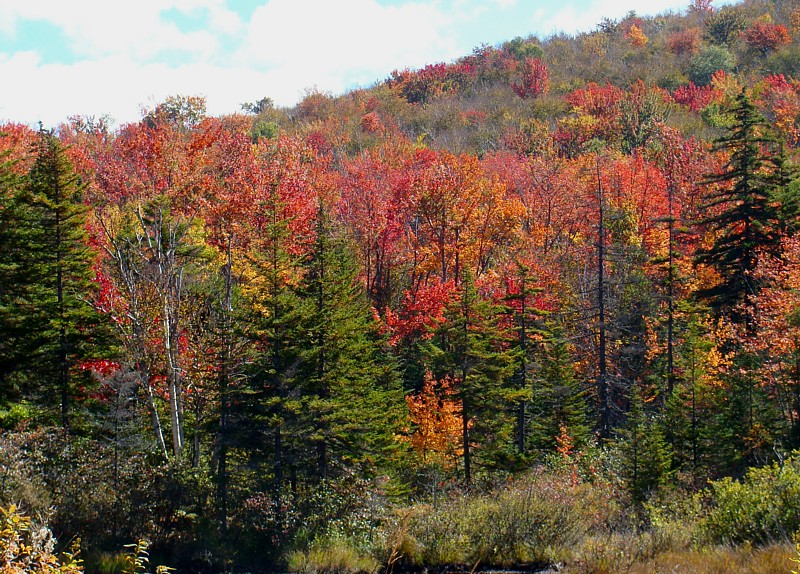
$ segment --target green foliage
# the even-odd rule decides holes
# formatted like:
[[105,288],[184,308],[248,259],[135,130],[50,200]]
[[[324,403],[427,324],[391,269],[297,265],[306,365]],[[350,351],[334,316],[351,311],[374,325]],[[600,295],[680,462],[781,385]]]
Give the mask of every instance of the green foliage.
[[502,48],[516,59],[522,61],[528,58],[541,58],[544,54],[543,50],[536,42],[529,39],[524,39],[520,37],[516,37],[511,40],[504,43]]
[[711,175],[705,183],[722,185],[710,186],[705,196],[704,209],[714,213],[701,221],[716,232],[716,238],[712,247],[697,249],[696,262],[714,267],[721,276],[720,284],[699,291],[700,296],[706,298],[715,310],[725,308],[731,311],[749,295],[758,291],[749,273],[756,268],[758,249],[774,249],[778,241],[778,226],[773,194],[774,182],[769,176],[769,167],[775,165],[776,154],[773,137],[765,120],[744,90],[738,95],[731,113],[735,122],[725,135],[715,141],[715,148],[729,152],[730,156],[723,172]]
[[15,430],[28,425],[31,421],[37,417],[36,409],[32,405],[27,402],[12,403],[7,409],[0,409],[0,427],[7,430]]
[[788,78],[796,78],[800,77],[800,45],[794,44],[789,46],[782,48],[770,54],[765,63],[765,70],[774,75],[782,74]]
[[[19,290],[29,281],[23,266],[25,245],[23,232],[20,225],[23,215],[23,207],[19,198],[25,181],[14,170],[14,164],[6,159],[7,154],[1,154],[0,159],[0,330],[4,334],[0,339],[0,390],[7,398],[13,395],[13,387],[8,379],[11,373],[17,370],[26,352],[20,343],[24,337],[25,325],[24,315],[19,311]],[[0,138],[5,137],[0,132]]]
[[174,95],[167,98],[145,114],[143,121],[152,127],[161,123],[165,123],[173,126],[180,130],[189,131],[201,123],[206,116],[206,103],[205,98],[197,96]]
[[465,484],[469,485],[471,481],[473,447],[480,463],[491,468],[507,467],[509,463],[513,423],[509,413],[515,402],[529,398],[530,388],[513,388],[513,373],[518,364],[516,356],[520,350],[506,346],[509,336],[500,323],[502,308],[481,297],[470,274],[465,272],[462,276],[459,297],[449,304],[445,311],[445,319],[426,348],[432,371],[437,379],[449,378],[455,382],[454,398],[461,402],[462,440]]
[[0,261],[0,273],[10,273],[9,292],[0,301],[0,323],[6,327],[6,342],[0,348],[5,355],[0,362],[10,366],[9,370],[26,371],[19,390],[23,396],[51,408],[60,406],[61,424],[68,429],[70,422],[70,412],[78,383],[74,368],[102,346],[103,333],[99,316],[90,303],[94,290],[92,264],[97,254],[89,247],[86,228],[87,208],[82,201],[83,186],[59,140],[52,134],[43,131],[38,134],[33,165],[22,185],[16,184],[2,217],[7,230],[0,239],[10,245],[10,252],[17,261],[11,266]]
[[700,51],[692,60],[690,65],[689,74],[690,79],[697,85],[704,86],[710,83],[714,73],[721,70],[728,73],[732,71],[736,64],[735,57],[729,50],[722,46],[714,45],[703,47]]
[[732,129],[736,120],[724,106],[715,102],[710,104],[701,110],[701,116],[712,128]]
[[258,121],[253,126],[251,130],[252,138],[254,142],[258,142],[261,138],[271,139],[275,139],[278,135],[280,131],[279,125],[273,121]]
[[507,567],[520,564],[545,564],[561,560],[569,556],[571,549],[593,524],[592,512],[588,509],[598,501],[594,498],[601,492],[592,492],[590,488],[571,485],[568,478],[544,474],[525,477],[493,492],[456,498],[436,507],[420,506],[414,510],[407,525],[403,526],[404,539],[397,546],[404,554],[400,561],[409,565],[440,567],[457,565],[471,567],[477,564],[482,566]]
[[631,405],[625,427],[619,431],[619,435],[615,442],[615,447],[620,451],[621,473],[632,500],[636,503],[641,503],[659,488],[667,483],[672,461],[669,446],[665,439],[660,425],[645,412],[641,397],[635,387],[631,397]]
[[706,18],[704,23],[705,27],[704,37],[713,44],[720,46],[730,45],[747,26],[747,19],[740,6],[723,6],[722,8]]
[[297,551],[290,554],[288,561],[289,571],[300,574],[325,574],[329,573],[342,574],[373,574],[380,570],[380,565],[374,557],[361,552],[346,539],[338,538],[330,538],[316,541],[307,550]]
[[297,352],[297,366],[292,378],[292,394],[296,397],[287,408],[293,410],[299,425],[294,436],[306,443],[304,457],[311,476],[326,479],[330,469],[366,465],[386,458],[393,447],[394,436],[402,421],[404,404],[395,366],[385,353],[385,340],[380,334],[362,285],[357,281],[355,262],[349,245],[335,235],[320,208],[314,248],[305,262],[303,278],[297,289],[301,314],[297,339],[291,342]]
[[740,482],[729,477],[711,483],[706,495],[710,498],[711,505],[707,515],[701,522],[702,536],[710,542],[725,544],[740,544],[748,542],[759,545],[791,540],[794,533],[800,530],[800,459],[795,455],[782,462],[761,468],[751,468]]
[[591,430],[587,394],[582,388],[576,375],[569,348],[565,340],[563,326],[552,326],[549,330],[549,335],[540,351],[541,355],[538,372],[534,383],[532,406],[532,442],[541,452],[552,452],[557,445],[557,438],[565,428],[575,448],[581,448],[588,444]]
[[[121,574],[148,574],[150,560],[150,556],[148,550],[149,546],[149,542],[145,540],[140,540],[135,544],[125,545],[128,551],[124,556],[124,565]],[[163,565],[159,565],[154,569],[154,574],[167,574],[175,569]]]

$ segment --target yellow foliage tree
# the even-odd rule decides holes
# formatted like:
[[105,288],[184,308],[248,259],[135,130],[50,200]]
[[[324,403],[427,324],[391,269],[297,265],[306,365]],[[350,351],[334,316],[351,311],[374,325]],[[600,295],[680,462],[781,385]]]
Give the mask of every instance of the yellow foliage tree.
[[632,24],[627,34],[627,38],[628,38],[632,46],[637,47],[644,47],[649,41],[648,37],[642,31],[636,24]]

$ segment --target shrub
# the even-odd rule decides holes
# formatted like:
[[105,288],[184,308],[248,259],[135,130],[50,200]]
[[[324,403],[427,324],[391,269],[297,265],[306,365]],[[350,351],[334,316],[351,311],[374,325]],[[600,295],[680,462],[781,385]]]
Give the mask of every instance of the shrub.
[[766,71],[774,75],[781,74],[785,76],[795,78],[800,77],[800,46],[795,45],[791,45],[776,51],[768,56],[765,65]]
[[12,504],[7,508],[0,507],[0,571],[4,574],[79,574],[83,572],[81,561],[77,557],[77,550],[63,554],[60,560],[54,553],[56,541],[48,527],[34,524],[31,519]]
[[459,497],[437,507],[418,506],[403,527],[404,539],[395,542],[396,551],[404,553],[402,560],[411,565],[433,567],[452,565],[475,565],[505,567],[514,565],[550,563],[564,559],[583,536],[601,522],[607,522],[607,516],[597,516],[602,496],[608,496],[590,485],[576,485],[565,475],[541,474],[511,483],[497,491]]
[[721,46],[708,46],[701,50],[691,62],[689,75],[691,80],[698,85],[704,86],[710,83],[715,72],[722,70],[727,73],[732,71],[735,65],[735,60],[733,55],[725,48]]
[[794,457],[781,466],[777,464],[762,468],[751,468],[741,482],[727,478],[711,483],[708,495],[712,503],[707,515],[701,522],[701,534],[711,542],[730,544],[752,543],[761,545],[777,541],[788,541],[800,528],[800,458]]

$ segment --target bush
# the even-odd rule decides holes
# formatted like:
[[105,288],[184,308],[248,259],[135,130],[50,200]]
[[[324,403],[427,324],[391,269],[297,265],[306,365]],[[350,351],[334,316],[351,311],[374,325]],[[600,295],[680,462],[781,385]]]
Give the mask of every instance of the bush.
[[541,474],[516,481],[495,492],[468,495],[453,499],[438,507],[420,506],[415,509],[404,528],[403,539],[396,543],[397,552],[404,554],[401,560],[413,566],[438,567],[450,565],[472,566],[477,563],[486,566],[506,567],[525,564],[551,563],[565,559],[584,534],[599,524],[607,521],[607,516],[598,516],[599,500],[606,495],[591,485],[576,485],[565,475]]
[[691,62],[689,74],[691,81],[698,85],[704,86],[710,83],[715,72],[722,70],[728,73],[734,69],[735,65],[735,59],[729,50],[721,46],[712,45],[702,49],[695,58]]
[[784,465],[775,464],[762,468],[751,468],[741,482],[727,478],[711,483],[708,495],[711,501],[711,507],[701,523],[701,534],[710,542],[726,544],[752,543],[760,545],[791,540],[792,535],[800,529],[800,458],[796,457],[786,461]]
[[56,541],[48,527],[36,524],[12,504],[7,508],[0,507],[0,571],[4,574],[79,574],[83,572],[81,562],[77,557],[77,549],[63,554],[60,560],[54,553]]
[[774,75],[782,74],[787,77],[797,78],[800,77],[800,46],[792,45],[776,51],[769,56],[766,62],[765,67],[766,71]]

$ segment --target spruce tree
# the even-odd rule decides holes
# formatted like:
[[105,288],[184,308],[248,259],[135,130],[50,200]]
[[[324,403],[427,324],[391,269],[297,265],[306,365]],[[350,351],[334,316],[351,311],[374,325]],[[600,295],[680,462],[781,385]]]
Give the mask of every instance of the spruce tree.
[[518,263],[516,276],[517,290],[505,297],[508,313],[515,324],[516,332],[509,343],[516,352],[517,363],[513,377],[519,397],[516,407],[515,439],[518,458],[524,460],[529,453],[531,427],[531,409],[537,406],[531,404],[531,396],[536,391],[533,374],[537,363],[537,355],[542,346],[540,340],[546,335],[541,326],[543,319],[548,313],[536,307],[531,297],[542,289],[529,286],[530,271],[525,265]]
[[660,486],[667,482],[671,465],[671,451],[662,431],[661,426],[645,411],[643,401],[637,387],[633,388],[630,399],[631,405],[624,428],[619,430],[615,443],[621,455],[623,478],[634,502],[641,503]]
[[449,375],[456,383],[454,396],[461,404],[462,432],[462,454],[464,465],[464,484],[470,487],[473,476],[473,445],[477,461],[486,469],[507,468],[513,459],[515,407],[531,390],[514,388],[513,374],[519,363],[517,356],[518,350],[508,345],[510,336],[501,325],[500,318],[503,310],[498,305],[481,297],[470,274],[464,271],[460,285],[460,296],[445,309],[445,320],[426,347],[433,372],[438,379]]
[[12,355],[26,358],[18,366],[32,374],[28,391],[48,405],[59,404],[61,423],[65,429],[69,429],[71,404],[75,395],[73,367],[82,359],[88,358],[103,336],[94,329],[101,323],[90,302],[94,290],[92,265],[96,253],[90,248],[86,228],[87,209],[81,198],[83,187],[59,140],[49,132],[40,131],[35,150],[36,158],[26,182],[14,199],[12,249],[25,256],[18,262],[18,282],[11,286],[13,314],[25,317],[24,331],[16,340]]
[[289,221],[281,217],[282,205],[274,192],[260,208],[264,224],[257,230],[260,238],[250,256],[252,269],[256,277],[246,295],[250,309],[248,333],[257,352],[247,384],[230,399],[234,406],[229,440],[247,453],[251,461],[271,465],[271,471],[261,472],[260,476],[268,482],[263,487],[270,488],[278,509],[287,476],[292,485],[296,485],[296,472],[305,443],[301,436],[298,414],[297,397],[290,394],[295,383],[295,374],[299,364],[301,318],[305,309],[297,291],[297,279],[300,272],[300,261],[289,253],[288,246],[290,236]]
[[355,468],[368,473],[374,464],[385,462],[394,444],[394,438],[403,419],[404,402],[398,373],[358,277],[352,250],[346,241],[336,233],[325,209],[320,205],[317,219],[315,244],[303,267],[303,277],[297,289],[300,304],[297,337],[292,343],[297,352],[297,368],[293,371],[290,392],[291,409],[299,424],[295,438],[306,442],[305,467],[313,480],[333,478],[345,468]]
[[542,355],[535,383],[532,402],[532,432],[531,441],[534,448],[545,452],[554,450],[558,444],[556,439],[564,427],[577,447],[585,446],[591,434],[587,393],[581,386],[576,376],[573,360],[564,337],[563,328],[559,325],[553,324],[548,326],[547,335],[542,348]]
[[18,398],[11,382],[11,376],[17,369],[24,357],[24,350],[21,344],[21,340],[26,332],[25,317],[18,310],[20,290],[30,281],[24,275],[21,265],[25,258],[25,243],[22,239],[26,231],[20,224],[22,207],[17,199],[25,180],[14,171],[14,164],[10,161],[6,161],[6,156],[0,156],[0,331],[3,335],[0,339],[0,400],[4,401]]
[[743,90],[737,97],[735,105],[731,111],[734,121],[727,134],[715,141],[715,150],[730,152],[730,157],[722,172],[708,177],[705,182],[709,187],[702,210],[712,214],[700,222],[714,232],[716,238],[710,247],[698,249],[696,263],[712,266],[720,275],[719,283],[701,290],[697,296],[706,300],[717,314],[728,312],[738,323],[746,319],[735,309],[758,290],[751,275],[757,264],[758,249],[774,249],[779,241],[778,210],[775,203],[779,196],[776,184],[783,184],[787,172],[783,156],[775,151],[776,144],[766,121]]

